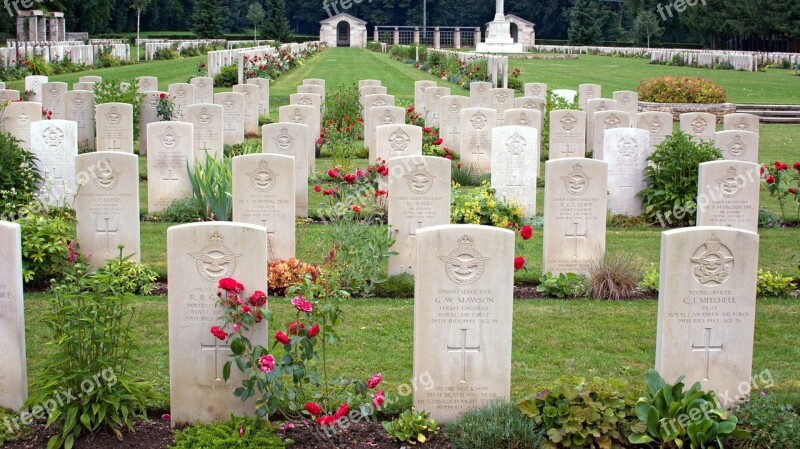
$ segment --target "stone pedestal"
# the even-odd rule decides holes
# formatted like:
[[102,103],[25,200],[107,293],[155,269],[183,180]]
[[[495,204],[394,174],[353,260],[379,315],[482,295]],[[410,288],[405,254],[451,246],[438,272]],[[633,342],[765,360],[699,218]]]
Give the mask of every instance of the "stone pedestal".
[[38,37],[38,17],[32,15],[28,17],[28,26],[27,41],[31,42],[35,42]]
[[434,38],[433,43],[434,49],[440,49],[440,29],[439,27],[435,27],[434,32]]
[[418,44],[420,41],[420,37],[419,28],[415,28],[413,34],[413,39],[415,44]]
[[456,28],[454,32],[454,48],[459,49],[461,48],[461,33],[460,28]]
[[487,31],[486,41],[481,43],[476,40],[476,49],[479,52],[494,53],[523,53],[522,44],[514,43],[510,33],[510,23],[506,21],[504,17],[496,17],[494,21],[490,22]]
[[393,32],[393,45],[398,45],[400,44],[399,31],[398,27],[395,27],[394,31]]
[[16,16],[16,40],[20,42],[25,41],[27,36],[26,31],[26,18],[23,16]]

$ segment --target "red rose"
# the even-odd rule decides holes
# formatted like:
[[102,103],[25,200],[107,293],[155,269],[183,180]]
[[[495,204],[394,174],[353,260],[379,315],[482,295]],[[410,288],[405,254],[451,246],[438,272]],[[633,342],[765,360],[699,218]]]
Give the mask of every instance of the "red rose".
[[375,408],[376,409],[380,409],[380,408],[384,402],[384,391],[378,391],[373,397],[372,402]]
[[291,300],[291,304],[297,309],[304,312],[308,313],[312,313],[313,308],[312,304],[308,301],[302,298],[302,296],[297,296]]
[[349,173],[343,176],[344,181],[348,183],[353,183],[356,179],[357,178],[355,174]]
[[443,139],[441,138],[440,138],[433,142],[435,143],[432,144],[439,146],[437,145],[441,145],[443,143]]
[[377,373],[371,378],[367,381],[367,385],[369,389],[373,389],[375,388],[381,383],[382,379],[382,375],[381,373]]
[[429,127],[424,127],[423,130],[424,133],[430,133],[432,129]]
[[252,314],[252,310],[250,306],[245,304],[246,305],[242,305],[241,309],[244,314],[250,315]]
[[457,165],[457,169],[461,169],[462,167],[462,163],[459,162]]
[[318,334],[320,330],[320,326],[318,324],[314,324],[309,330],[308,332],[308,336],[309,338],[313,338]]
[[224,340],[227,338],[228,334],[218,326],[213,326],[210,331],[214,336],[220,340]]
[[774,164],[775,165],[775,169],[779,171],[781,170],[782,164],[780,161],[776,161]]
[[219,280],[218,288],[230,292],[235,292],[237,287],[239,284],[237,281],[230,277],[226,277]]
[[413,112],[415,109],[415,108],[413,105],[409,107],[406,112],[409,113]]
[[327,415],[326,416],[322,416],[316,419],[317,424],[321,426],[330,426],[334,424],[336,420],[337,419],[333,416]]
[[447,160],[452,160],[452,156],[450,154],[446,154],[445,156],[444,154],[444,158],[449,159]]
[[532,227],[526,224],[527,225],[524,225],[520,231],[520,234],[524,241],[530,239],[533,233]]
[[788,189],[789,192],[796,195],[797,193],[797,192],[796,188],[792,187]]
[[323,191],[323,194],[327,196],[332,195],[336,192],[335,191],[331,189],[327,189]]
[[798,170],[800,170],[800,161],[795,161],[793,165],[793,169]]
[[288,328],[289,334],[294,335],[298,335],[300,331],[302,331],[305,327],[306,326],[302,323],[294,321],[289,324]]
[[760,168],[760,175],[763,175],[765,170],[765,166],[762,165]]
[[357,205],[352,205],[351,208],[353,211],[354,212],[357,214],[361,212],[361,208]]
[[305,404],[305,410],[310,414],[315,417],[316,417],[322,414],[322,410],[320,406],[318,404],[311,402],[309,402]]
[[338,170],[335,168],[328,170],[328,176],[332,178],[337,178],[339,175]]
[[290,343],[290,339],[289,338],[286,334],[281,331],[278,331],[275,335],[275,340],[279,342],[280,343],[285,345]]
[[517,271],[523,268],[525,264],[525,260],[523,256],[519,256],[514,259],[514,269]]
[[322,189],[321,188],[319,185],[315,185],[314,187],[314,191],[318,193],[321,192]]
[[766,183],[769,184],[773,184],[775,181],[774,177],[771,175],[766,178]]
[[163,99],[162,100],[166,98],[166,94],[164,93],[160,93],[159,97],[161,98],[159,99]]
[[349,410],[349,406],[346,403],[341,405],[334,415],[334,419],[338,419],[346,415]]
[[253,306],[258,307],[263,307],[267,301],[267,297],[265,293],[257,290],[249,298],[250,302]]

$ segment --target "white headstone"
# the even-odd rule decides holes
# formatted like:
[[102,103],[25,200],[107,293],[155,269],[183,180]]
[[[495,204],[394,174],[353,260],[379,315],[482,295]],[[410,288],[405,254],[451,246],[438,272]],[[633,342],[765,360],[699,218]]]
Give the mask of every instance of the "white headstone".
[[534,97],[543,99],[547,97],[547,83],[540,83],[533,82],[529,83],[524,83],[524,97]]
[[567,89],[557,89],[553,91],[553,96],[558,97],[571,104],[574,103],[575,99],[579,94],[575,90]]
[[261,115],[270,116],[270,79],[266,78],[251,78],[247,80],[247,84],[256,84],[259,88],[259,112]]
[[684,113],[680,115],[680,129],[684,132],[689,134],[696,141],[713,141],[715,137],[716,127],[716,115],[709,113],[691,112],[693,113]]
[[470,107],[472,108],[481,107],[486,108],[490,107],[489,93],[493,86],[491,82],[472,82],[469,84],[470,96]]
[[148,155],[147,160],[148,184],[148,212],[153,213],[167,208],[174,200],[192,197],[192,187],[187,167],[194,167],[193,125],[189,123],[169,121],[152,123],[148,125]]
[[425,118],[426,105],[425,104],[425,91],[429,88],[433,87],[437,87],[436,81],[425,80],[415,81],[414,98],[414,104],[416,112]]
[[605,252],[607,205],[608,163],[599,160],[576,158],[564,158],[545,162],[545,184],[543,246],[544,258],[542,271],[555,274],[572,273],[588,275],[591,264],[604,258]]
[[586,149],[586,112],[574,110],[555,110],[550,112],[549,131],[549,160],[564,158],[581,158],[585,157]]
[[601,86],[597,84],[580,84],[578,93],[579,97],[579,105],[583,110],[587,110],[587,105],[589,100],[594,99],[601,98],[602,96]]
[[303,124],[285,123],[275,123],[262,126],[262,149],[264,153],[276,154],[293,157],[295,173],[294,177],[295,181],[295,214],[299,217],[307,217],[309,204],[308,180],[309,176],[309,170],[307,145],[308,139],[308,126]]
[[495,196],[504,200],[513,199],[524,206],[526,218],[536,216],[536,194],[538,171],[540,157],[539,134],[538,130],[534,128],[521,126],[503,126],[492,129],[491,174],[491,185],[496,191]]
[[642,199],[636,194],[646,188],[645,170],[648,164],[647,159],[650,155],[649,147],[649,135],[647,131],[635,128],[619,128],[605,131],[605,137],[603,153],[603,160],[608,163],[609,176],[608,185],[608,209],[611,213],[632,216],[637,216],[643,214]]
[[131,154],[112,152],[79,154],[75,159],[78,181],[81,185],[75,200],[75,208],[77,223],[77,240],[83,253],[88,255],[91,266],[96,269],[104,266],[108,260],[120,257],[118,245],[124,245],[122,257],[132,255],[132,260],[141,261],[139,207],[139,175],[138,156]]
[[79,90],[91,92],[93,93],[95,84],[94,82],[74,82],[71,89],[76,91]]
[[83,76],[79,77],[79,82],[89,83],[93,83],[97,84],[98,83],[102,83],[102,77],[98,76],[93,76],[89,75],[87,76]]
[[193,125],[195,161],[203,163],[208,155],[219,160],[224,156],[224,139],[223,106],[219,105],[203,103],[191,105],[187,108],[187,121]]
[[367,79],[365,80],[359,80],[358,85],[359,89],[369,86],[381,86],[381,81],[379,80],[371,79]]
[[37,165],[42,178],[39,188],[40,200],[46,204],[60,206],[67,206],[72,204],[77,188],[76,183],[75,158],[78,154],[76,123],[65,120],[46,120],[34,122],[31,126],[31,152],[38,158]]
[[450,96],[451,92],[450,88],[442,87],[434,87],[426,89],[425,93],[426,96],[425,101],[426,109],[425,122],[426,126],[433,127],[440,127],[440,118],[442,114],[441,105],[441,100],[443,97]]
[[0,324],[0,337],[4,343],[0,349],[0,386],[0,407],[16,410],[21,408],[28,397],[25,328],[23,290],[21,243],[21,230],[20,225],[0,220],[0,258],[3,262],[0,266]]
[[723,116],[723,129],[726,131],[747,131],[757,133],[759,133],[760,123],[760,119],[757,115],[746,113],[734,113]]
[[375,157],[370,161],[383,160],[387,161],[396,157],[405,156],[422,156],[422,136],[423,132],[421,127],[413,125],[396,124],[398,125],[381,125],[376,128],[376,148]]
[[133,105],[126,103],[105,103],[96,105],[96,120],[97,126],[96,151],[113,151],[129,153],[133,153]]
[[[226,277],[234,278],[245,286],[243,297],[247,298],[256,290],[267,292],[267,271],[266,232],[263,227],[245,224],[225,222],[207,222],[169,227],[167,234],[167,247],[169,290],[168,307],[169,322],[170,410],[172,426],[202,424],[227,420],[232,412],[238,415],[254,415],[255,399],[244,402],[233,394],[233,390],[241,385],[242,375],[234,366],[227,383],[222,378],[223,367],[232,354],[227,343],[216,338],[210,333],[211,327],[224,325],[219,317],[223,312],[216,304],[219,280]],[[255,326],[251,341],[255,345],[268,345],[266,320]]]
[[[599,139],[597,138],[598,133],[595,129],[595,113],[600,112],[604,112],[614,110],[618,110],[616,107],[616,101],[604,98],[596,98],[587,101],[587,104],[585,108],[587,115],[587,151],[595,151],[595,144],[597,141],[602,139],[602,135],[604,128],[601,128],[599,132]],[[612,126],[616,128],[620,126]]]
[[187,110],[188,106],[195,103],[195,88],[192,84],[186,83],[173,83],[168,85],[168,92],[174,103],[173,121],[186,121]]
[[238,84],[233,86],[233,92],[240,93],[244,96],[244,114],[245,136],[256,137],[259,131],[259,97],[258,86],[254,84]]
[[621,128],[630,128],[631,117],[623,111],[612,110],[610,111],[596,112],[594,115],[594,123],[593,128],[594,132],[593,141],[593,158],[603,160],[605,133],[609,130]]
[[637,128],[647,130],[650,134],[650,152],[654,151],[666,138],[672,134],[673,130],[673,118],[671,113],[667,112],[641,112],[636,115]]
[[309,134],[306,144],[309,172],[314,174],[316,163],[316,140],[320,134],[320,130],[319,111],[311,106],[289,105],[279,107],[279,122],[302,124],[309,126]]
[[440,98],[440,108],[441,112],[440,119],[440,135],[443,140],[443,145],[456,153],[460,153],[460,143],[461,125],[460,110],[469,108],[469,97],[457,95],[449,95]]
[[52,119],[64,119],[66,110],[66,93],[68,90],[68,84],[61,82],[49,82],[42,85],[42,107],[53,113],[52,114]]
[[30,93],[27,98],[27,101],[32,102],[42,102],[42,86],[49,81],[47,76],[31,75],[33,76],[25,76],[25,91]]
[[535,109],[521,108],[515,108],[504,111],[504,120],[505,126],[520,126],[534,128],[538,130],[542,130],[542,115],[540,111]]
[[232,196],[233,202],[233,221],[247,223],[265,227],[267,232],[268,260],[286,260],[295,257],[295,162],[292,156],[262,153],[237,156],[233,158],[232,166],[233,176]]
[[513,109],[515,107],[514,98],[514,90],[505,88],[496,88],[489,91],[489,107],[493,109],[497,112],[497,126],[504,126],[504,112],[509,109]]
[[715,145],[722,153],[723,159],[730,160],[735,160],[756,163],[758,162],[759,146],[759,134],[752,132],[735,130],[737,131],[721,131],[715,133]]
[[213,104],[214,86],[214,82],[213,78],[207,77],[195,77],[190,80],[190,84],[194,86],[194,96],[195,94],[194,102],[195,104],[200,103]]
[[367,122],[365,126],[365,134],[367,135],[369,152],[369,163],[374,162],[377,155],[377,127],[387,125],[403,125],[405,122],[405,109],[400,107],[388,106],[382,107],[373,107],[369,109]]
[[77,123],[77,132],[78,146],[82,148],[95,148],[95,120],[94,122],[95,110],[94,95],[92,91],[76,90],[66,92],[66,110],[65,119],[73,121]]
[[20,146],[24,149],[31,150],[31,127],[33,123],[42,120],[41,104],[30,102],[12,102],[0,111],[0,129],[9,133],[21,141]]
[[461,110],[461,160],[463,164],[474,166],[480,173],[486,173],[490,171],[491,161],[491,131],[496,125],[496,110],[487,108],[469,108]]
[[415,409],[430,412],[433,418],[441,422],[454,420],[464,413],[493,401],[509,399],[510,393],[512,326],[514,235],[511,231],[489,226],[467,225],[447,225],[425,228],[417,231],[417,252],[415,276],[414,363],[414,378],[430,380],[426,385],[418,381],[413,400]]
[[737,228],[757,233],[759,204],[760,166],[754,163],[737,161],[713,161],[699,164],[699,171],[697,209],[697,226],[717,226]]
[[758,234],[730,228],[702,226],[662,232],[655,367],[667,382],[673,383],[681,376],[686,376],[684,382],[688,386],[700,381],[702,391],[714,391],[721,406],[731,407],[736,400],[749,393],[751,381],[759,243]]
[[159,121],[156,108],[161,94],[167,95],[165,94],[167,93],[154,91],[155,92],[144,92],[140,108],[139,123],[139,155],[144,157],[147,153],[147,125]]
[[136,79],[138,91],[143,93],[146,92],[158,91],[158,78],[151,76],[144,76],[142,77],[137,77]]
[[225,145],[232,145],[244,142],[245,138],[244,115],[244,97],[242,93],[228,92],[216,93],[214,97],[214,103],[223,106],[223,140]]
[[616,109],[626,112],[632,117],[636,117],[638,113],[638,92],[634,91],[615,91],[612,98],[616,101],[617,105]]
[[0,101],[9,102],[15,102],[21,99],[20,92],[16,90],[6,89],[0,89]]

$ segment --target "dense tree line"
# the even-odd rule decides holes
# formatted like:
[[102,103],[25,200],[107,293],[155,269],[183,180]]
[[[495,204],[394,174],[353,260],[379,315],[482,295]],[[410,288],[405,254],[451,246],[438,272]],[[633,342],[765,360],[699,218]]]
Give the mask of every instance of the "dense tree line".
[[[536,23],[537,39],[570,40],[576,43],[650,42],[696,43],[719,48],[744,48],[769,46],[786,39],[800,39],[800,0],[505,0],[506,11]],[[318,22],[328,16],[322,0],[167,0],[153,0],[141,14],[141,30],[180,31],[196,29],[195,10],[202,4],[216,3],[220,11],[220,25],[225,33],[246,33],[254,28],[246,13],[253,3],[260,2],[268,18],[277,3],[285,3],[285,12],[291,32],[312,35],[318,34]],[[43,9],[65,11],[68,30],[87,31],[93,35],[136,31],[136,12],[131,6],[132,0],[46,0],[36,6]],[[324,0],[330,11],[346,12],[365,20],[371,25],[422,25],[422,0]],[[451,0],[427,0],[427,23],[432,26],[480,26],[491,20],[494,14],[494,0],[463,0],[455,8]],[[10,15],[2,14],[0,18],[0,30],[12,34],[15,23]],[[350,3],[347,9],[341,6]]]

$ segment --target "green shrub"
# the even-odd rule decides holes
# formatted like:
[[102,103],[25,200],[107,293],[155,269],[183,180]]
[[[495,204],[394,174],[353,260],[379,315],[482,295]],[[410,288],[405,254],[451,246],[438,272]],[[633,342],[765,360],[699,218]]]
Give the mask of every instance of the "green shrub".
[[40,285],[47,282],[52,278],[59,279],[70,264],[71,251],[74,251],[74,243],[70,243],[73,239],[73,233],[68,221],[61,217],[49,218],[41,216],[29,215],[19,219],[17,223],[21,226],[22,240],[22,252],[23,278],[26,284]]
[[739,427],[750,432],[750,439],[736,441],[732,447],[739,449],[795,449],[800,447],[800,417],[791,404],[778,402],[774,395],[763,393],[759,395],[754,395],[737,405],[731,412],[739,419]]
[[158,278],[157,273],[147,264],[139,263],[129,257],[127,258],[115,258],[107,261],[106,265],[99,270],[102,274],[107,275],[111,282],[112,289],[116,291],[123,290],[138,295],[149,295],[152,291],[155,282]]
[[622,251],[620,252],[607,252],[603,260],[597,261],[590,266],[590,283],[589,293],[592,298],[617,300],[633,298],[637,292],[637,285],[641,279],[642,260],[630,252]]
[[237,156],[251,154],[257,154],[262,152],[262,142],[258,139],[251,139],[237,144],[225,145],[224,150],[224,155],[231,158]]
[[625,382],[615,379],[608,380],[596,378],[589,382],[582,378],[565,376],[551,389],[542,390],[533,397],[519,401],[518,406],[522,414],[532,419],[534,423],[546,429],[547,441],[543,442],[542,447],[548,449],[563,447],[609,448],[620,445],[631,430],[629,426],[629,419],[634,413],[634,401],[626,397],[623,392],[626,386]]
[[395,440],[411,444],[424,443],[432,436],[439,432],[439,425],[435,419],[431,418],[428,412],[413,410],[406,410],[398,416],[395,420],[383,422],[382,425],[390,437]]
[[179,55],[176,49],[171,46],[164,48],[158,49],[154,54],[154,60],[170,60],[177,59]]
[[638,400],[635,407],[636,415],[639,422],[633,425],[635,431],[628,438],[632,444],[657,444],[661,447],[689,447],[696,449],[715,447],[723,448],[723,441],[729,437],[744,439],[749,437],[748,432],[736,428],[738,421],[737,417],[729,414],[725,409],[720,407],[713,391],[705,392],[701,390],[700,382],[696,382],[690,389],[684,391],[683,376],[673,385],[666,383],[657,371],[650,369],[646,378],[647,394]]
[[366,49],[375,52],[380,52],[382,51],[382,47],[380,42],[373,41],[369,41],[366,46]]
[[482,183],[490,181],[490,175],[481,173],[474,164],[453,163],[451,171],[451,181],[461,186],[480,186]]
[[197,198],[193,197],[191,198],[174,200],[167,208],[161,211],[150,214],[150,218],[155,221],[175,223],[189,223],[203,220],[203,203]]
[[688,134],[678,131],[666,138],[647,159],[651,163],[646,167],[645,176],[647,187],[636,195],[642,198],[646,218],[652,222],[658,221],[662,226],[674,226],[678,227],[694,225],[697,200],[699,163],[721,159],[721,152],[710,142],[694,143]]
[[194,197],[198,199],[204,206],[202,210],[205,220],[229,221],[232,211],[232,162],[230,158],[217,159],[208,154],[204,162],[196,161],[194,169],[189,168],[189,178],[192,184]]
[[451,192],[451,223],[460,223],[490,225],[501,227],[507,227],[509,222],[520,223],[524,215],[523,205],[512,199],[508,201],[494,198],[495,189],[491,188],[488,181],[483,181],[477,189],[467,192],[462,192],[457,184],[453,185]]
[[214,87],[231,87],[234,85],[238,84],[238,65],[230,65],[222,67],[219,74],[214,77]]
[[640,101],[664,103],[706,103],[717,104],[726,102],[726,91],[720,86],[712,81],[698,77],[662,76],[641,81],[637,89]]
[[496,448],[539,449],[544,433],[544,429],[523,415],[515,405],[509,402],[502,402],[498,401],[469,411],[456,420],[446,424],[444,431],[454,449],[479,449]]
[[651,263],[649,267],[642,276],[642,279],[639,284],[639,287],[644,290],[651,293],[658,293],[659,289],[659,276],[658,265]]
[[360,220],[353,216],[353,219],[341,219],[334,222],[332,228],[333,239],[337,242],[333,251],[334,255],[326,265],[335,271],[335,281],[338,288],[348,291],[351,295],[367,297],[374,296],[376,286],[387,280],[385,264],[391,254],[390,249],[395,240],[387,231],[384,226],[378,226],[376,220]]
[[585,297],[589,290],[589,280],[584,276],[573,273],[561,273],[556,277],[552,272],[548,272],[541,275],[537,288],[537,292],[541,293],[545,296],[562,299],[566,298]]
[[377,285],[374,293],[376,297],[391,298],[413,298],[415,285],[414,282],[414,278],[411,274],[403,273],[404,274],[393,275],[389,276],[386,281]]
[[[133,419],[146,419],[146,402],[155,398],[152,387],[129,370],[135,365],[138,353],[135,314],[132,304],[137,300],[131,292],[117,288],[122,284],[108,272],[100,271],[88,273],[88,266],[78,262],[64,277],[63,283],[54,285],[52,292],[46,299],[46,310],[41,319],[51,333],[47,345],[51,346],[50,355],[42,361],[40,374],[31,385],[31,394],[25,406],[32,407],[48,403],[54,407],[49,412],[47,425],[57,424],[60,432],[50,438],[48,448],[72,447],[75,439],[84,434],[110,429],[121,438],[121,429],[133,430]],[[51,399],[65,391],[72,391],[80,395],[80,399],[57,404]]]
[[226,449],[230,448],[249,449],[285,449],[285,444],[268,422],[262,419],[231,416],[230,419],[210,425],[197,425],[175,432],[174,445],[168,446],[172,449]]
[[0,202],[3,206],[0,213],[6,219],[11,219],[17,216],[21,207],[31,202],[37,185],[42,179],[36,164],[37,159],[34,154],[20,146],[20,140],[9,133],[4,131],[0,131]]
[[[94,85],[95,104],[112,103],[124,103],[131,104],[133,109],[133,119],[132,123],[138,124],[141,110],[141,104],[144,97],[143,93],[138,92],[135,81],[129,83],[128,88],[123,88],[119,80],[111,80],[109,81],[103,81]],[[133,126],[134,132],[134,138],[138,138],[139,126]]]
[[761,208],[760,207],[758,217],[758,228],[777,228],[781,227],[780,221],[776,215],[765,209]]
[[786,298],[791,297],[795,290],[792,277],[781,276],[780,274],[765,270],[759,268],[757,280],[757,297],[762,298],[767,297],[776,298]]

